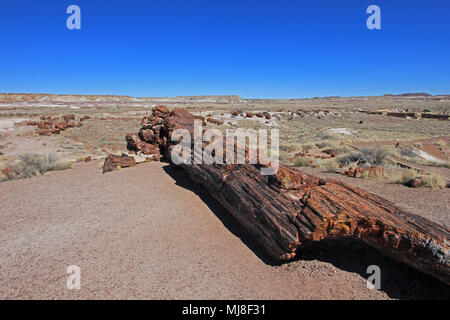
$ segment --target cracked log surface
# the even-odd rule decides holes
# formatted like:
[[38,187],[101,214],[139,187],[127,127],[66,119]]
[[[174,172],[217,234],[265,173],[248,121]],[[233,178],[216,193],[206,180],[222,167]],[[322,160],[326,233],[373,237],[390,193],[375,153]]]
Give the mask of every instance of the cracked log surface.
[[[326,238],[345,237],[352,237],[361,241],[378,250],[385,255],[444,282],[450,285],[449,230],[438,224],[417,215],[409,213],[389,201],[377,196],[332,179],[323,180],[311,175],[281,165],[275,176],[263,176],[260,172],[260,165],[180,164],[192,180],[204,186],[209,192],[262,246],[269,255],[277,259],[288,260],[294,257],[297,249],[307,240],[318,241]],[[150,136],[149,141],[139,141],[128,145],[131,149],[144,152],[149,147],[144,144],[151,144],[158,147],[166,158],[170,160],[170,153],[174,145],[170,138],[173,131],[178,128],[187,129],[193,138],[194,116],[184,109],[177,108],[170,112],[164,106],[156,106],[152,117],[143,118],[141,133],[133,137]],[[144,148],[140,149],[135,147],[143,144]],[[153,130],[154,135],[149,134],[148,130]]]

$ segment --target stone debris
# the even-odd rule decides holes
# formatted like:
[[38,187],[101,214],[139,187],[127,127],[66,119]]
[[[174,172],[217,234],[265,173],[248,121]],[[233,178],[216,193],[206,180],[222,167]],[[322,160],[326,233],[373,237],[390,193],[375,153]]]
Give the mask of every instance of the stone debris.
[[80,118],[78,123],[75,123],[75,115],[65,115],[61,117],[41,116],[39,122],[31,120],[26,121],[26,125],[32,126],[36,126],[37,128],[36,132],[38,135],[49,136],[53,134],[60,134],[61,131],[65,131],[69,128],[79,127],[78,128],[83,126],[83,121],[90,119],[90,117],[86,115]]

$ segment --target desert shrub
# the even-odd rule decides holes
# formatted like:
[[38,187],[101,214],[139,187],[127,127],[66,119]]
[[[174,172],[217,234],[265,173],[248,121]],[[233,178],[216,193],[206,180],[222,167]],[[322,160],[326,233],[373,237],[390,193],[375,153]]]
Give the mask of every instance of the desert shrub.
[[311,161],[313,162],[309,164],[311,165],[310,166],[314,168],[323,168],[325,167],[325,163],[321,160],[319,159],[315,159]]
[[352,163],[355,163],[359,165],[382,165],[385,161],[388,155],[388,153],[386,150],[377,148],[375,149],[366,148],[358,152],[354,152],[347,155],[343,156],[338,159],[341,165],[346,166]]
[[297,167],[307,167],[311,166],[312,162],[312,159],[305,157],[296,157],[294,161],[294,165]]
[[307,157],[296,157],[294,161],[294,166],[297,167],[306,167],[321,168],[325,167],[325,163],[321,160],[319,159],[315,159]]
[[361,154],[356,152],[355,152],[348,154],[339,158],[338,159],[339,163],[343,166],[345,167],[348,166],[353,163],[359,163],[359,162],[361,158]]
[[442,177],[442,176],[437,173],[433,172],[429,174],[428,174],[423,177],[423,184],[426,188],[427,187],[434,189],[441,189],[445,188],[446,184],[446,182]]
[[419,176],[418,175],[416,171],[412,169],[408,169],[410,170],[406,170],[396,171],[392,172],[388,177],[391,183],[397,184],[401,184],[405,185],[409,181],[415,177]]
[[383,149],[378,148],[376,149],[370,149],[366,148],[368,149],[362,149],[361,152],[362,158],[365,163],[372,165],[382,165],[385,161],[385,160],[388,155],[387,151]]
[[[370,178],[369,173],[368,171],[364,171],[360,174],[359,178],[365,179]],[[378,176],[375,178],[379,178]]]
[[441,139],[439,140],[438,140],[432,144],[442,147],[446,147],[447,146],[447,142]]
[[322,151],[326,153],[329,152],[334,151],[337,155],[341,154],[345,154],[351,152],[352,149],[349,147],[345,145],[337,144],[332,144],[331,147],[327,148],[324,148]]
[[335,135],[321,132],[317,135],[319,139],[324,140],[335,140],[339,138]]
[[391,173],[388,177],[391,183],[407,185],[407,184],[411,179],[421,177],[423,182],[423,186],[428,187],[434,189],[442,189],[446,187],[446,182],[444,178],[439,174],[435,172],[422,174],[412,169],[407,170],[403,170],[400,172],[395,172]]
[[413,144],[416,148],[423,149],[423,147],[422,143],[415,143]]
[[296,151],[298,149],[298,145],[295,144],[291,142],[282,142],[279,147],[281,152],[289,152]]
[[315,148],[316,145],[312,143],[309,143],[304,145],[303,144],[302,149],[307,150],[309,150]]
[[288,154],[284,152],[280,152],[279,155],[279,161],[283,163],[287,163],[289,162],[288,158]]
[[322,149],[327,147],[331,147],[331,144],[329,142],[325,141],[321,142],[317,142],[316,145],[318,148]]
[[400,157],[399,150],[393,145],[386,145],[381,148],[386,151],[388,154],[396,157]]
[[19,156],[19,160],[10,166],[9,167],[11,168],[5,176],[4,180],[24,179],[43,174],[46,172],[51,171],[65,170],[70,168],[71,166],[70,162],[66,161],[58,160],[55,155],[51,154],[46,155],[34,154],[25,154]]
[[339,166],[336,161],[332,160],[331,160],[327,162],[326,161],[325,167],[328,172],[335,173],[339,171]]
[[342,154],[350,152],[352,149],[346,145],[342,145],[340,144],[336,146],[335,146],[334,150],[339,154]]
[[416,152],[411,148],[409,147],[401,147],[400,150],[400,155],[404,157],[413,158],[417,156]]

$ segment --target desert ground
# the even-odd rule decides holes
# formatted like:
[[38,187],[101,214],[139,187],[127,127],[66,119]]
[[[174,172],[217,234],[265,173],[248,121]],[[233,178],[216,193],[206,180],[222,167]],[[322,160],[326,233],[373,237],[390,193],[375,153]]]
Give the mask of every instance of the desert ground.
[[[182,107],[205,119],[205,126],[222,129],[238,127],[280,129],[281,162],[318,176],[338,179],[389,200],[412,213],[423,216],[448,228],[450,224],[449,206],[450,156],[450,97],[419,94],[397,96],[268,100],[243,99],[237,96],[211,96],[160,98],[136,98],[117,96],[101,96],[0,94],[0,195],[1,201],[0,226],[0,299],[42,298],[47,299],[120,299],[446,299],[450,297],[450,288],[436,280],[387,259],[364,245],[345,240],[320,242],[302,249],[293,261],[281,264],[272,260],[206,192],[186,178],[183,172],[164,162],[144,162],[135,167],[102,174],[103,159],[108,155],[127,152],[125,134],[139,131],[141,118],[150,114],[154,105],[163,104],[170,108]],[[366,288],[366,267],[377,263],[382,269],[382,285],[380,291]],[[66,267],[70,265],[79,265],[82,272],[81,290],[67,290]],[[378,176],[351,175],[352,169],[362,164],[383,167],[383,174]],[[422,186],[413,189],[405,185],[413,178],[420,178]]]

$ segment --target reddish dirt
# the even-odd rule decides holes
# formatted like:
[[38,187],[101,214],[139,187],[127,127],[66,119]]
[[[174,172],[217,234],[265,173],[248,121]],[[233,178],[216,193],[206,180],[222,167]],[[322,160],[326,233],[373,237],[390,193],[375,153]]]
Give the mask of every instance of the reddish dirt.
[[[427,153],[439,159],[444,160],[449,160],[449,155],[438,147],[435,143],[441,140],[445,141],[450,144],[450,136],[441,136],[439,137],[425,139],[421,139],[412,141],[405,142],[405,141],[400,142],[400,146],[414,146],[414,143],[418,143],[422,144],[423,150]],[[355,142],[354,145],[361,147],[381,147],[385,145],[396,145],[397,141],[378,141],[374,142]]]
[[[0,200],[2,207],[0,216],[0,299],[119,299],[316,299],[377,299],[450,298],[449,288],[439,282],[386,259],[367,247],[347,241],[314,244],[302,250],[296,261],[281,265],[274,264],[264,254],[211,198],[187,179],[181,171],[169,168],[167,164],[154,162],[101,175],[100,163],[95,161],[78,165],[74,169],[52,173],[31,179],[0,183]],[[382,271],[382,290],[368,290],[365,282],[367,266],[378,263]],[[66,286],[66,267],[77,264],[81,269],[81,290],[69,290]]]

